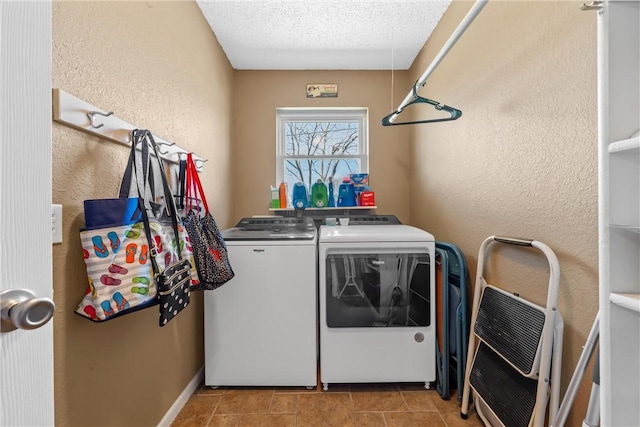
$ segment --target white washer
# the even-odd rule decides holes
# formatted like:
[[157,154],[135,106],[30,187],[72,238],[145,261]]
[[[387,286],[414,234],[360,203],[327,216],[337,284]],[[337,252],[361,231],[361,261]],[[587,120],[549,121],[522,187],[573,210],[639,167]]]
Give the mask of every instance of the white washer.
[[387,224],[386,220],[379,221],[374,217],[361,222],[352,218],[348,226],[321,226],[318,240],[320,313],[320,375],[324,390],[332,383],[403,382],[424,382],[427,389],[435,379],[436,332],[435,313],[435,241],[433,235],[414,227],[400,224],[398,220],[392,225],[358,225],[376,223]]
[[205,292],[205,385],[213,387],[225,386],[300,386],[315,387],[317,383],[317,230],[312,218],[244,218],[234,228],[223,231],[235,277],[218,289]]

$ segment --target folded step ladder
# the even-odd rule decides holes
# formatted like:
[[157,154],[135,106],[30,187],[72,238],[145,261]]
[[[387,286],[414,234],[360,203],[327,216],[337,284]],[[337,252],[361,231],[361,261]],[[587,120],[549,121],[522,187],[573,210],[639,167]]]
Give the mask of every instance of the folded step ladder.
[[[469,397],[472,392],[476,412],[486,425],[512,427],[543,426],[547,404],[550,394],[549,419],[555,419],[559,404],[559,396],[562,350],[563,320],[557,309],[559,278],[559,263],[553,251],[540,241],[491,236],[482,243],[479,252],[471,322],[474,330],[469,334],[468,352],[461,412],[461,417],[466,419],[469,406]],[[546,306],[540,307],[517,295],[513,295],[487,283],[483,276],[486,261],[494,243],[499,243],[536,248],[546,256],[550,270]]]

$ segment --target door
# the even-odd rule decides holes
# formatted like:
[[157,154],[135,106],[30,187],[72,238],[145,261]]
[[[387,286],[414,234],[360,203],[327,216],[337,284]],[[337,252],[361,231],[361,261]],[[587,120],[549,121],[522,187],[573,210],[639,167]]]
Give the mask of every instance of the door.
[[[38,297],[52,297],[51,168],[51,3],[46,1],[0,1],[0,291],[19,288],[29,289]],[[49,321],[42,327],[31,330],[18,329],[0,334],[0,426],[50,426],[54,424],[53,376],[53,322]]]

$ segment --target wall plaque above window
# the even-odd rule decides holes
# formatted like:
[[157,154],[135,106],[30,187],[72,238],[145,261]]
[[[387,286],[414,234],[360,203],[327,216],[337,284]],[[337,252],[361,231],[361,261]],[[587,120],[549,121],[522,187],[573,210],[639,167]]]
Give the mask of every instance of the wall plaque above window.
[[338,95],[338,84],[307,84],[306,87],[307,98],[314,98],[337,97]]

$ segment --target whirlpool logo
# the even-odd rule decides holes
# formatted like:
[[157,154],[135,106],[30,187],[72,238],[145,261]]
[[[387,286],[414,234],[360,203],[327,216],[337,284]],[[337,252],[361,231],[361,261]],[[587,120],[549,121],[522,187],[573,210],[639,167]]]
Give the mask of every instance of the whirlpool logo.
[[254,251],[252,252],[259,253],[265,252],[265,249],[259,248],[257,248],[252,250]]
[[372,264],[377,266],[384,265],[385,263],[385,261],[381,260],[371,260]]

